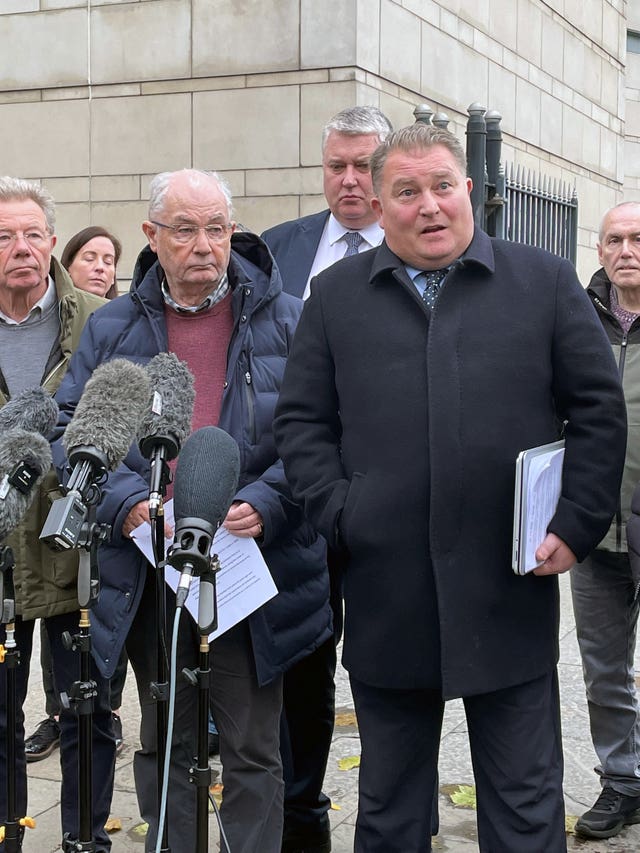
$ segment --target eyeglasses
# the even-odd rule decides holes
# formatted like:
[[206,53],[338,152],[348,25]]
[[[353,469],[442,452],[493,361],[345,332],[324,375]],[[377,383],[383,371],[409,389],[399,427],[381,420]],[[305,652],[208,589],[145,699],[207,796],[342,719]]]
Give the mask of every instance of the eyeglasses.
[[209,243],[213,244],[222,242],[226,239],[228,231],[232,228],[231,224],[213,224],[205,226],[189,225],[171,225],[152,220],[149,220],[155,225],[172,231],[175,240],[180,243],[186,244],[196,239],[200,232],[203,231]]
[[21,237],[33,248],[42,248],[49,238],[49,235],[35,229],[32,229],[25,232],[0,232],[0,251],[7,249],[13,243]]

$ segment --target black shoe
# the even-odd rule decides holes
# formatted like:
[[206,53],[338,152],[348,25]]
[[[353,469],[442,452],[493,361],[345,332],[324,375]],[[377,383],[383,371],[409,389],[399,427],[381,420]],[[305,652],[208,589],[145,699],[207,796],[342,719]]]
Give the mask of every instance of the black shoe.
[[582,815],[576,823],[575,830],[577,834],[590,838],[607,838],[617,835],[625,825],[640,823],[640,796],[628,796],[615,791],[611,786],[605,786],[591,809]]
[[49,717],[39,723],[32,735],[25,740],[25,752],[27,762],[34,762],[47,758],[59,744],[60,740],[60,729],[57,721],[53,717]]
[[117,756],[122,752],[124,745],[121,717],[117,714],[112,712],[112,722],[115,741],[115,750]]
[[220,741],[219,740],[219,734],[216,732],[210,732],[208,735],[208,756],[214,756],[219,754]]
[[331,849],[331,838],[329,829],[314,831],[308,831],[304,833],[298,830],[297,832],[288,832],[285,830],[281,849],[281,853],[330,853]]

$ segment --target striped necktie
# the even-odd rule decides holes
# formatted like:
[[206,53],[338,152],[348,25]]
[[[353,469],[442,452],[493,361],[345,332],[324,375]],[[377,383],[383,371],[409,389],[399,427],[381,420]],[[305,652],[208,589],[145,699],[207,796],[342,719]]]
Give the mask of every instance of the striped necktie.
[[360,233],[356,231],[348,231],[343,236],[344,241],[347,243],[347,249],[343,257],[348,257],[357,254],[360,245],[364,239]]

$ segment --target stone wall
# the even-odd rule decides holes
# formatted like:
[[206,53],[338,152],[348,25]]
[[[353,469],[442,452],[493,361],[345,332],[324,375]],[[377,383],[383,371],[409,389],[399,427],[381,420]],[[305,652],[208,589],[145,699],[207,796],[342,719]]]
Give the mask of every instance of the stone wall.
[[126,245],[121,270],[126,278],[143,237],[140,229],[150,176],[158,171],[189,166],[218,169],[228,178],[236,199],[237,219],[254,230],[321,208],[320,129],[337,110],[354,103],[379,105],[397,126],[413,122],[412,108],[422,100],[450,115],[452,129],[463,135],[467,106],[474,100],[503,113],[504,159],[576,184],[580,202],[579,270],[584,277],[595,265],[595,230],[602,210],[638,187],[640,168],[624,165],[640,160],[640,66],[631,65],[627,82],[629,139],[625,148],[624,126],[626,7],[624,0],[372,0],[195,0],[2,0],[0,11],[0,146],[4,172],[42,180],[58,200],[60,242],[91,221],[112,227]]

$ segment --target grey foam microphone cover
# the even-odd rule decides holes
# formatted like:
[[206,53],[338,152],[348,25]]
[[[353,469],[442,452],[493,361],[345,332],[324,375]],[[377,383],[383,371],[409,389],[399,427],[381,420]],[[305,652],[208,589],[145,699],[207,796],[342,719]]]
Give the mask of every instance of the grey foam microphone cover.
[[185,443],[179,455],[175,474],[174,491],[174,513],[177,525],[184,518],[196,518],[206,521],[216,529],[224,519],[237,490],[240,470],[239,448],[235,440],[226,432],[216,427],[203,427],[192,434]]
[[159,353],[145,367],[150,380],[151,390],[150,404],[143,416],[138,429],[138,438],[143,455],[148,459],[159,442],[163,444],[169,441],[173,446],[172,451],[167,454],[168,460],[175,457],[191,430],[195,393],[193,376],[186,364],[173,353]]
[[149,404],[150,392],[149,378],[144,368],[125,359],[114,359],[98,366],[86,384],[73,416],[63,435],[63,445],[68,457],[75,448],[83,446],[95,447],[106,456],[108,471],[114,471],[123,460],[135,438],[139,424]]
[[9,400],[0,411],[0,433],[6,429],[20,428],[27,431],[34,432],[46,437],[51,433],[58,419],[58,406],[48,392],[43,387],[34,387],[21,392]]
[[[52,463],[51,449],[47,440],[37,433],[16,428],[0,433],[0,541],[4,539],[22,520],[37,492],[37,487],[51,467]],[[26,463],[31,470],[31,479],[29,488],[25,491],[9,483],[7,479],[21,463]]]

